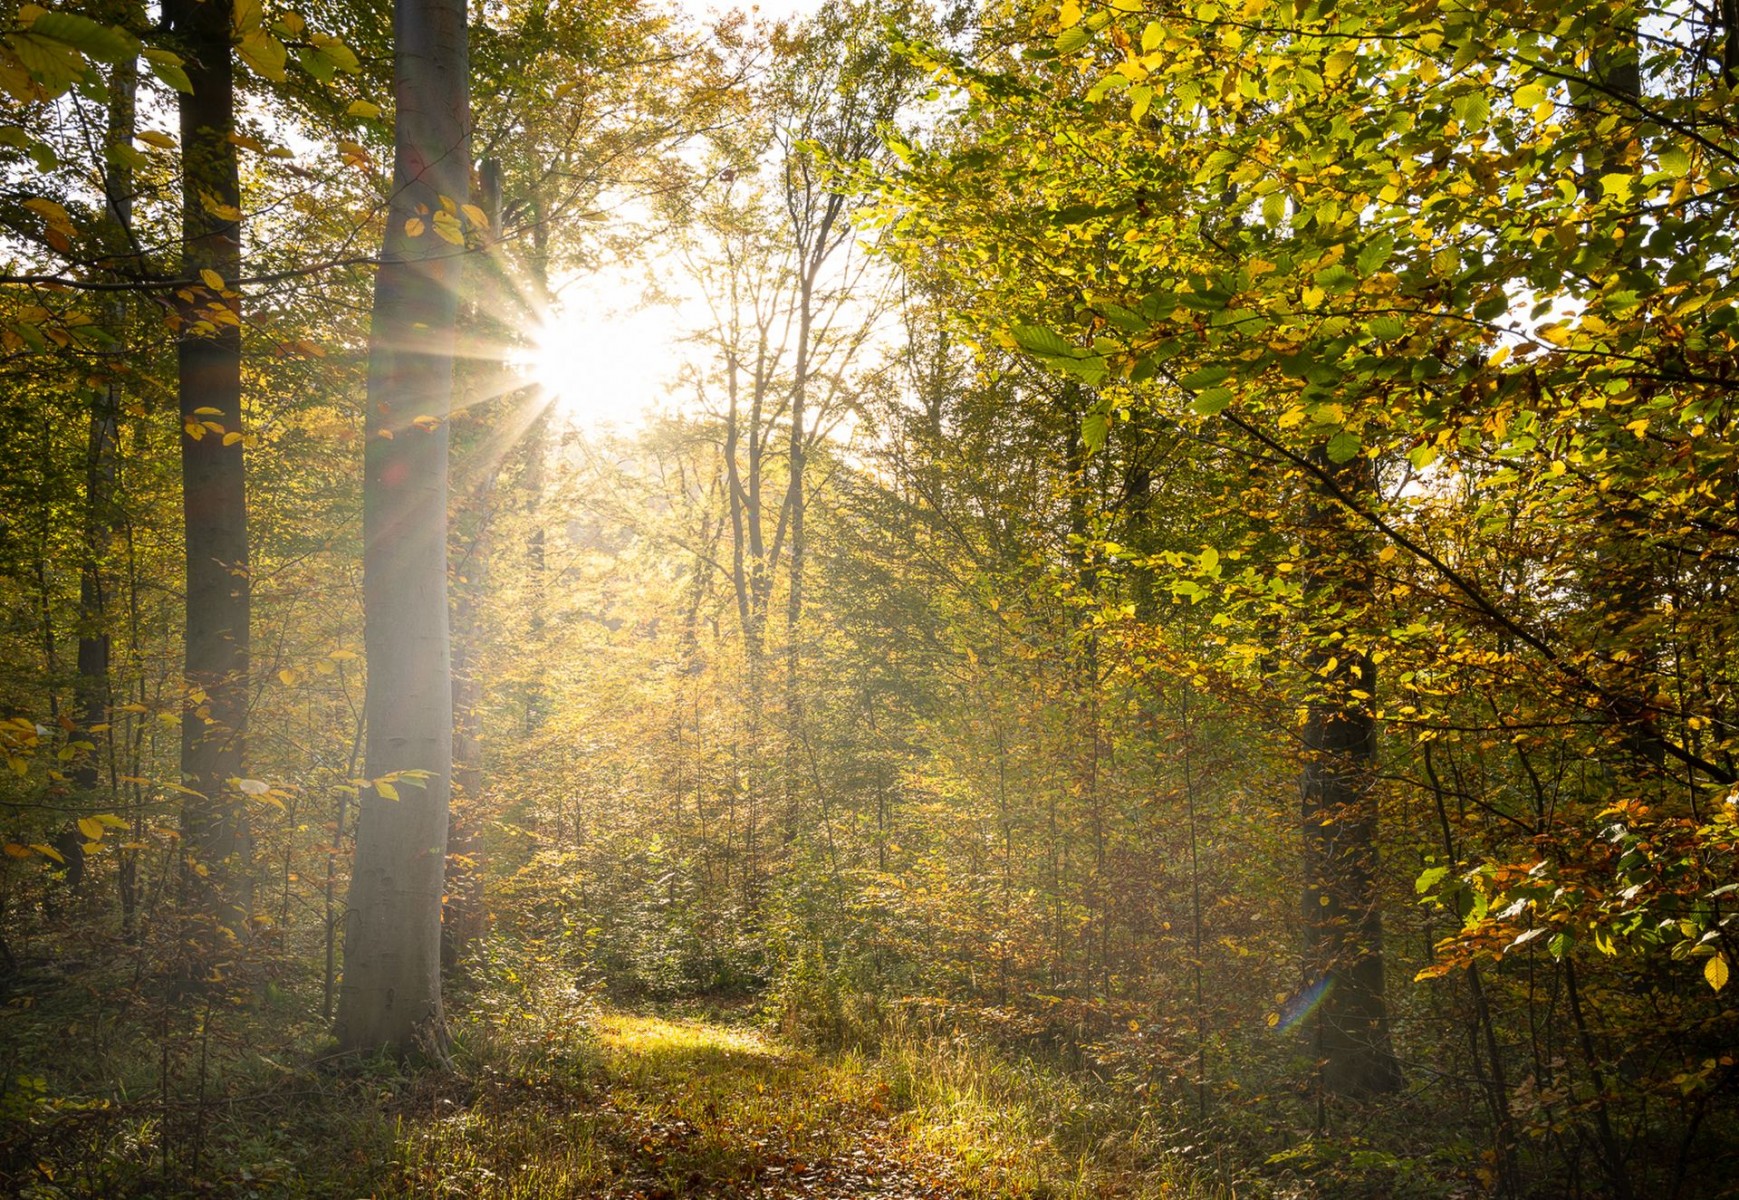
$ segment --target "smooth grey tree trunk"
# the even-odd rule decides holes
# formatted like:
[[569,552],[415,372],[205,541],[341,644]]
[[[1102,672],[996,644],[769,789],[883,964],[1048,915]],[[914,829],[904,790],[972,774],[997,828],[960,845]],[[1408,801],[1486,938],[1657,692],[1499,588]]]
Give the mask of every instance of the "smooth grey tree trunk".
[[462,249],[437,235],[436,222],[468,200],[470,168],[466,8],[462,0],[395,0],[395,173],[384,250],[376,281],[370,349],[364,481],[364,591],[367,664],[365,775],[373,782],[362,791],[336,1030],[341,1050],[423,1052],[443,1060],[446,1042],[440,990],[441,902],[448,825],[453,723],[447,571],[448,439],[458,305],[464,258]]

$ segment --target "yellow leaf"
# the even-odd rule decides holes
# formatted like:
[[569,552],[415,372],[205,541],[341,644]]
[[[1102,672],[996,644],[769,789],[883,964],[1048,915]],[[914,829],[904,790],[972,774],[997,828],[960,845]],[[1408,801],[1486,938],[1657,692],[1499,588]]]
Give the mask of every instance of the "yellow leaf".
[[291,668],[284,668],[278,672],[279,679],[287,686],[294,686],[299,682],[300,676],[298,672]]
[[242,215],[240,209],[232,205],[224,203],[216,197],[202,191],[200,198],[202,208],[211,215],[225,221],[239,221]]
[[28,847],[17,843],[8,842],[3,845],[3,850],[6,855],[13,858],[24,859],[31,857],[31,852]]
[[103,835],[104,829],[102,822],[92,818],[79,818],[76,823],[79,830],[90,843],[100,842]]
[[444,210],[434,214],[433,222],[436,234],[444,240],[455,245],[463,245],[464,239],[462,229],[456,217],[452,214]]
[[139,141],[160,149],[174,149],[177,143],[173,136],[164,132],[153,130],[145,130],[135,133],[134,137]]
[[64,864],[65,860],[59,851],[46,844],[30,844],[30,849],[56,862]]
[[413,238],[420,237],[426,229],[425,223],[419,218],[413,217],[406,220],[404,226],[404,231],[407,236]]
[[397,789],[391,784],[384,781],[378,781],[373,785],[375,791],[381,798],[391,801],[396,801],[400,798]]
[[200,271],[200,276],[206,286],[214,290],[222,291],[224,284],[223,277],[211,269],[207,268]]
[[1704,970],[1705,978],[1715,992],[1721,991],[1727,984],[1730,972],[1728,963],[1723,954],[1716,954],[1706,962]]
[[461,211],[474,227],[487,230],[490,226],[487,215],[481,208],[473,204],[466,204],[461,207]]
[[378,118],[382,112],[378,106],[366,100],[359,99],[352,102],[346,109],[347,115],[368,118]]
[[56,202],[44,198],[36,197],[25,201],[23,207],[39,214],[52,224],[67,227],[71,225],[70,217],[64,208]]

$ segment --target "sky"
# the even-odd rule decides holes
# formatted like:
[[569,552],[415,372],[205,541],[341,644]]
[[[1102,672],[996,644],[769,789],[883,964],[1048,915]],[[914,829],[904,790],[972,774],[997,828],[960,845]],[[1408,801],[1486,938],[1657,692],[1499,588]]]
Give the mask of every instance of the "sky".
[[[649,261],[605,270],[565,282],[528,367],[552,396],[554,409],[561,418],[580,427],[637,425],[649,414],[681,406],[669,392],[692,350],[684,339],[706,319],[705,306],[695,294],[676,305],[648,305],[642,302],[648,268],[657,277],[660,288],[681,297],[685,290],[680,265],[660,263],[656,247],[648,247]],[[800,18],[816,12],[823,0],[760,0],[752,6],[766,19]],[[698,4],[675,2],[676,10],[698,15],[751,6],[743,3]]]

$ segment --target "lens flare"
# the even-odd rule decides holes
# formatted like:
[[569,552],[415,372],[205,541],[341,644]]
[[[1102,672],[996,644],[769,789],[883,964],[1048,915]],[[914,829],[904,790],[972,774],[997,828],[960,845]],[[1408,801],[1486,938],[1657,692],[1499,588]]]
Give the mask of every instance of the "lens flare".
[[1293,996],[1281,1007],[1280,1018],[1275,1027],[1281,1033],[1297,1028],[1318,1009],[1333,989],[1334,979],[1325,975],[1309,986]]

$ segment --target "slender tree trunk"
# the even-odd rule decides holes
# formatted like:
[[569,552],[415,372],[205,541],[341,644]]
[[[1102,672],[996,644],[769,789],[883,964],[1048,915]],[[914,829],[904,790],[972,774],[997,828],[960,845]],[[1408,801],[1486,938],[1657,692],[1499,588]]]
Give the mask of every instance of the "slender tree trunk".
[[[76,787],[88,794],[97,790],[107,741],[111,692],[111,643],[106,568],[113,534],[120,383],[113,370],[93,398],[87,440],[84,551],[80,585],[78,664],[79,723],[92,748],[78,761],[73,774]],[[118,259],[130,253],[133,172],[117,149],[131,144],[136,125],[137,61],[131,60],[115,65],[110,75],[105,140],[108,159],[103,180],[107,215],[104,233],[106,253]],[[118,299],[110,305],[110,319],[118,332],[125,319],[126,305]],[[131,12],[116,13],[131,26]],[[118,368],[118,356],[109,360]]]
[[[449,834],[442,925],[442,968],[450,976],[461,968],[470,945],[484,930],[483,877],[479,865],[484,848],[476,830],[484,781],[479,661],[484,637],[480,607],[487,592],[492,551],[498,455],[506,448],[486,432],[503,423],[493,420],[502,405],[494,402],[500,375],[493,363],[481,361],[470,372],[474,419],[469,447],[454,445],[456,469],[468,450],[473,459],[482,458],[471,495],[461,500],[457,522],[460,539],[453,589],[454,789]],[[492,253],[471,261],[469,326],[480,340],[495,332],[489,314],[496,312],[498,262]],[[491,231],[499,229],[502,197],[500,163],[492,158],[481,164],[479,206],[488,218]]]
[[241,405],[240,297],[235,290],[241,267],[238,171],[230,10],[227,6],[195,0],[166,0],[164,15],[178,36],[192,90],[179,96],[179,125],[183,162],[183,275],[200,281],[182,292],[178,355],[186,567],[185,695],[181,739],[181,781],[191,792],[183,806],[184,899],[195,913],[214,922],[210,951],[221,956],[226,943],[245,934],[252,903],[251,834],[243,797],[230,781],[243,775],[248,696],[250,599],[249,555]]
[[[1303,737],[1305,759],[1301,776],[1306,986],[1318,993],[1313,1032],[1322,1088],[1336,1095],[1365,1095],[1392,1092],[1401,1085],[1400,1068],[1392,1050],[1385,999],[1380,898],[1376,873],[1377,808],[1374,787],[1375,725],[1371,707],[1376,667],[1356,643],[1356,632],[1343,624],[1312,627],[1308,663],[1313,671]],[[1306,552],[1313,558],[1311,583],[1321,594],[1312,605],[1356,618],[1369,596],[1357,533],[1342,520],[1339,508],[1324,498],[1314,501],[1306,521]],[[1336,467],[1319,447],[1312,455],[1346,495],[1366,497],[1374,486],[1371,461],[1361,457]]]
[[444,1060],[446,1041],[440,986],[440,924],[452,759],[453,717],[447,579],[448,433],[462,252],[434,231],[444,205],[459,206],[469,194],[469,119],[466,9],[463,0],[395,0],[395,174],[384,249],[376,283],[370,349],[364,494],[364,592],[367,663],[365,775],[373,782],[362,791],[336,1031],[342,1050],[422,1050]]

